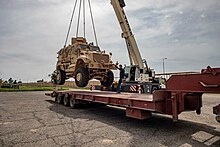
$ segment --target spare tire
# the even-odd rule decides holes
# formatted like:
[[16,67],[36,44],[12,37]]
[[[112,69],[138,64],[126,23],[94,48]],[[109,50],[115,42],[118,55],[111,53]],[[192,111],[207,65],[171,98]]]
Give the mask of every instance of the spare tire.
[[76,71],[75,78],[75,82],[78,87],[83,87],[87,86],[89,79],[89,73],[87,68],[83,67],[79,67]]

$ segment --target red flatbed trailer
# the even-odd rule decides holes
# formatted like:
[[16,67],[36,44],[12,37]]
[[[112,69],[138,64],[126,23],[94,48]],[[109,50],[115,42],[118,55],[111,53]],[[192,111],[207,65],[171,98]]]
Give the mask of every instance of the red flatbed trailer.
[[172,115],[174,121],[178,121],[178,114],[184,111],[196,111],[197,115],[201,113],[202,101],[202,94],[207,92],[212,93],[220,93],[220,68],[213,68],[207,67],[207,69],[203,69],[200,74],[183,75],[179,75],[171,76],[167,83],[165,90],[157,90],[152,93],[154,94],[146,94],[128,93],[116,94],[115,92],[93,91],[54,91],[51,93],[46,93],[47,96],[55,97],[55,101],[59,103],[64,103],[67,107],[69,104],[73,108],[79,103],[91,102],[118,106],[126,108],[126,116],[138,119],[143,119],[147,118],[151,116],[152,112],[164,114],[168,115]]
[[151,116],[151,112],[164,113],[165,109],[165,104],[164,97],[153,96],[152,94],[146,94],[126,93],[117,94],[114,92],[92,91],[55,91],[51,94],[46,94],[46,95],[55,97],[58,99],[65,99],[65,97],[67,97],[71,100],[77,101],[80,102],[92,102],[110,105],[125,107],[126,109],[126,116],[135,118],[139,119],[143,119],[147,118]]

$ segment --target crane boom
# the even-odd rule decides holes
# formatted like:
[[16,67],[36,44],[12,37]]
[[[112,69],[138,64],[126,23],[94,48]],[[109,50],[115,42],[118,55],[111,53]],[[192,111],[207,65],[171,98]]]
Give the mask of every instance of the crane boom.
[[127,46],[130,62],[131,65],[133,66],[137,66],[141,69],[144,69],[144,66],[142,58],[140,53],[135,39],[129,24],[128,20],[124,11],[123,7],[125,7],[125,3],[124,0],[111,0],[111,3],[113,7],[118,20],[122,31],[122,36],[125,40]]

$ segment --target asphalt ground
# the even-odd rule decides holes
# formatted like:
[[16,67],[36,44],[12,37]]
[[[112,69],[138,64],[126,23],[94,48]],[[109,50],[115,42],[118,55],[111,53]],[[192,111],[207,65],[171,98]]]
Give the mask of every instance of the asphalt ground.
[[179,121],[175,123],[173,122],[171,117],[162,115],[154,114],[152,118],[145,120],[138,120],[125,117],[125,111],[116,107],[102,106],[87,106],[77,109],[71,109],[71,108],[56,104],[52,98],[45,96],[45,92],[0,92],[0,147],[9,146],[30,147],[34,146],[47,147],[65,146],[82,147],[103,147],[107,146],[120,147],[133,147],[137,146],[144,147],[158,147],[171,146],[175,147],[179,146],[184,147],[196,146],[194,147],[220,146],[220,124],[215,121],[215,117],[212,113],[212,107],[220,103],[220,95],[214,94],[203,94],[203,101],[202,114],[198,115],[194,112],[185,112],[179,115]]

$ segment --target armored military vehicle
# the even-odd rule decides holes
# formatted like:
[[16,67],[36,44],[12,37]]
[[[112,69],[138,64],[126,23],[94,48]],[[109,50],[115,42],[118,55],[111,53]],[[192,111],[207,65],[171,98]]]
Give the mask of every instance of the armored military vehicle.
[[78,87],[83,87],[87,86],[89,80],[94,79],[100,80],[102,86],[109,86],[113,83],[114,77],[113,72],[110,70],[115,69],[116,69],[111,59],[111,53],[108,54],[104,52],[106,51],[101,51],[99,47],[94,45],[92,44],[94,43],[87,43],[86,39],[82,37],[78,37],[76,38],[72,38],[72,43],[66,47],[62,48],[58,53],[58,60],[56,66],[55,74],[55,78],[54,82],[59,85],[63,85],[64,84],[66,79],[73,78],[71,77],[75,78],[75,82]]

